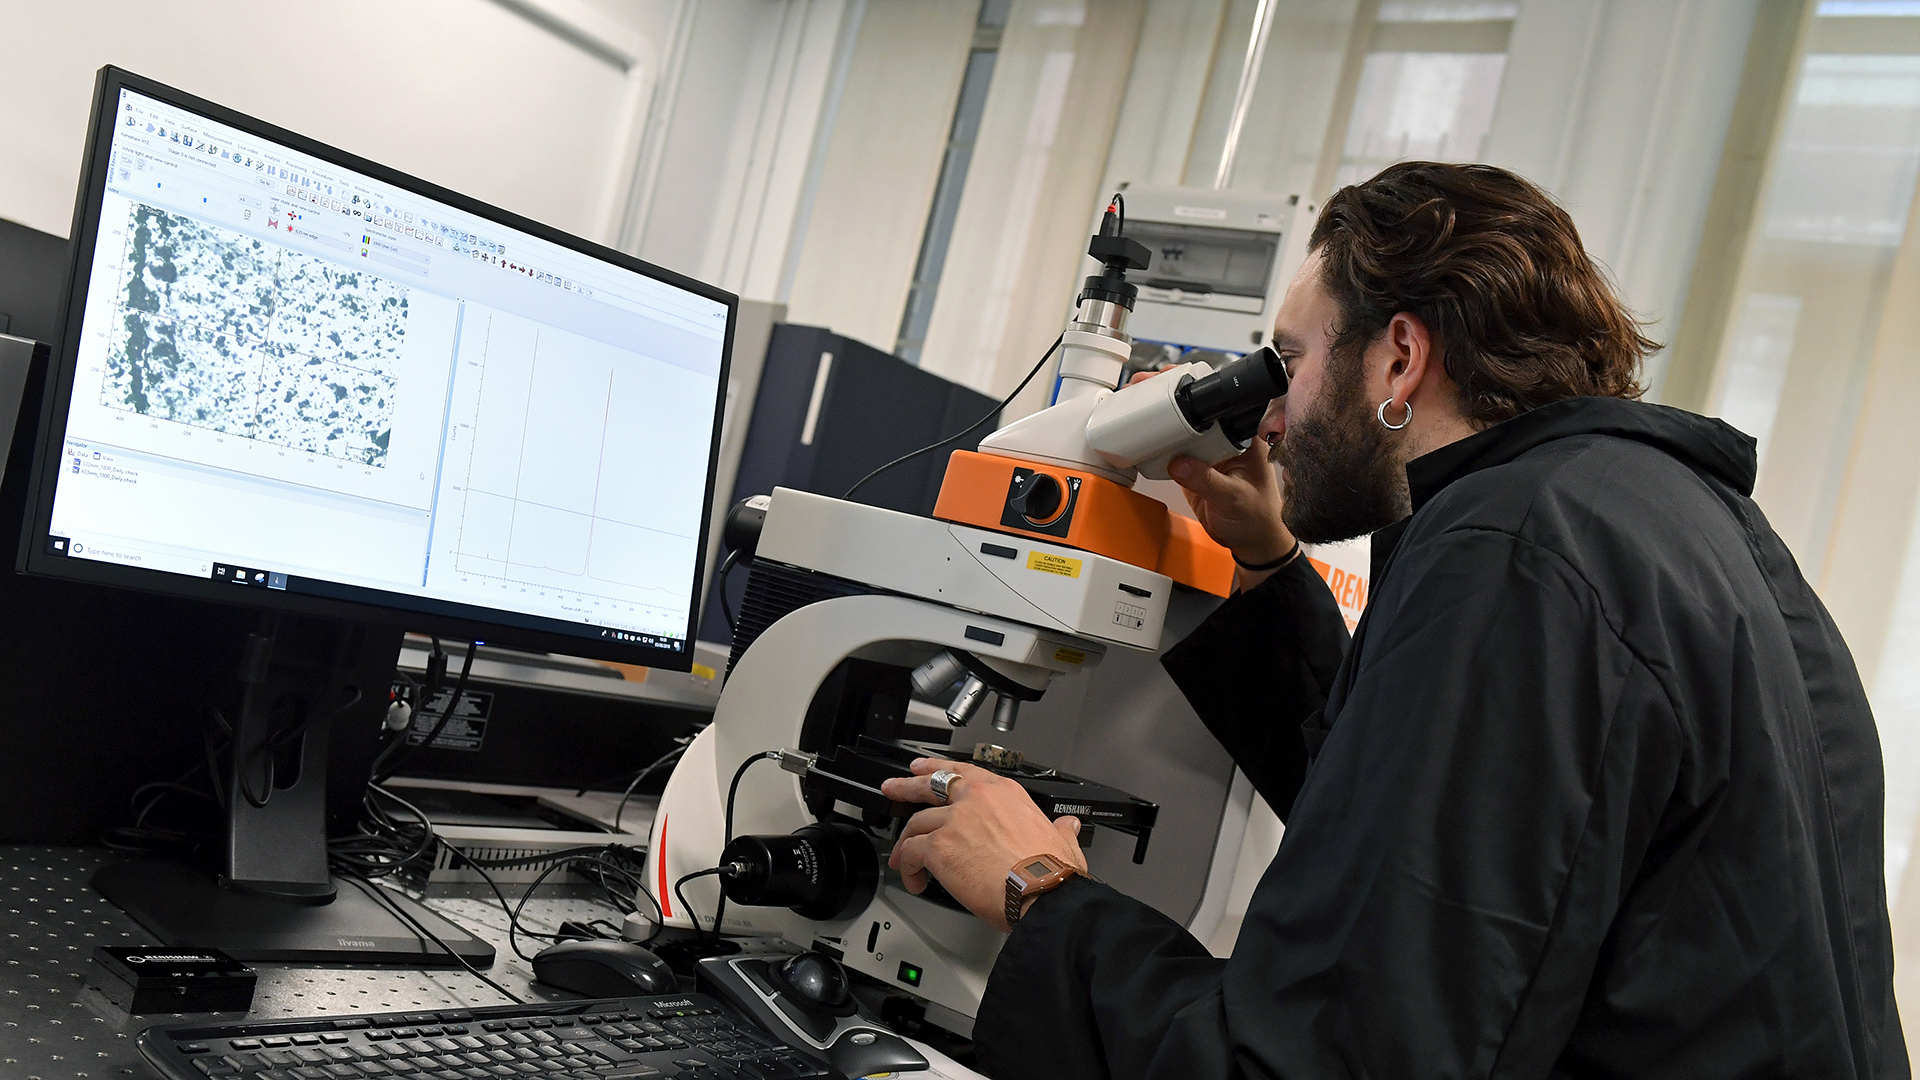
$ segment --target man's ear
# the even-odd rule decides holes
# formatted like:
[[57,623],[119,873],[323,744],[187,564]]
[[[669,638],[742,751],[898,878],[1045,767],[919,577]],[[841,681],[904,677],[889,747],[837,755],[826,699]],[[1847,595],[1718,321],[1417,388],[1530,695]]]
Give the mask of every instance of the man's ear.
[[1424,320],[1411,313],[1401,312],[1391,318],[1382,336],[1387,347],[1387,380],[1393,402],[1406,403],[1418,394],[1430,375],[1442,372],[1434,336]]

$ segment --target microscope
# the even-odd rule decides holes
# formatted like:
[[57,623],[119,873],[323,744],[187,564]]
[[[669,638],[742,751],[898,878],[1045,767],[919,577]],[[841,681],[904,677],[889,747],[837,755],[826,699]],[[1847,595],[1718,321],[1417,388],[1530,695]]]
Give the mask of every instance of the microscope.
[[[1057,401],[951,456],[931,518],[781,488],[737,505],[728,523],[729,543],[751,570],[713,723],[692,742],[665,788],[649,839],[647,880],[666,924],[708,935],[772,939],[825,956],[924,1005],[929,1021],[967,1033],[1004,938],[935,888],[914,896],[884,864],[903,820],[921,807],[890,802],[879,785],[923,754],[969,759],[1019,780],[1043,811],[1130,837],[1135,863],[1146,859],[1158,806],[1097,782],[1032,763],[973,732],[1014,730],[1022,704],[1039,700],[1055,680],[1098,666],[1111,650],[1157,650],[1175,585],[1227,596],[1234,563],[1194,522],[1131,488],[1138,476],[1161,479],[1176,454],[1216,463],[1248,448],[1268,400],[1286,393],[1287,372],[1269,347],[1219,365],[1189,362],[1127,386],[1118,385],[1132,345],[1125,326],[1137,292],[1126,274],[1148,268],[1149,250],[1125,236],[1118,195],[1088,247],[1102,271],[1087,278],[1059,345]],[[748,953],[702,959],[700,973],[784,1028],[791,1042],[824,1055],[874,1037],[872,1018],[799,1000]]]

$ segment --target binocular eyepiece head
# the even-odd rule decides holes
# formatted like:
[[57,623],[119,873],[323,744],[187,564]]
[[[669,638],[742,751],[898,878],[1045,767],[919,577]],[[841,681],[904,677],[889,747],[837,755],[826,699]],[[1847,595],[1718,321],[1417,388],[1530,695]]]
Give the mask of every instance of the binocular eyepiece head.
[[1269,401],[1287,394],[1289,379],[1283,360],[1271,346],[1263,347],[1221,366],[1210,375],[1185,383],[1175,391],[1174,400],[1187,422],[1198,432],[1217,422],[1224,424],[1229,436],[1239,443],[1251,438]]

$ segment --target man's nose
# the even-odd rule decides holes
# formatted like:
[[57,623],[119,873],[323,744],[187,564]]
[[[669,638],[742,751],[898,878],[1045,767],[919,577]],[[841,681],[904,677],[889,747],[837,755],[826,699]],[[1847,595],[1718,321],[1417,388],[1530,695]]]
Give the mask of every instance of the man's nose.
[[1285,408],[1286,396],[1273,398],[1268,404],[1257,430],[1257,437],[1262,440],[1271,443],[1283,437],[1286,426]]

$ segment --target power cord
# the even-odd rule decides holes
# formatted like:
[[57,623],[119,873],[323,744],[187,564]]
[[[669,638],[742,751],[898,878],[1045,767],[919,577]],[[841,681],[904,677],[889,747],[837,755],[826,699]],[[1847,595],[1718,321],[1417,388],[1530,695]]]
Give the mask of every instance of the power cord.
[[859,490],[876,477],[908,461],[964,438],[997,417],[1026,387],[1063,343],[1064,332],[1051,345],[1015,388],[992,409],[961,431],[881,465],[852,485],[841,498],[850,502]]
[[[531,960],[517,945],[517,936],[552,940],[562,936],[528,929],[520,924],[519,914],[536,889],[555,871],[569,866],[579,872],[582,864],[592,869],[593,876],[582,873],[601,889],[608,905],[624,916],[640,909],[624,901],[627,894],[644,896],[654,911],[655,932],[644,940],[649,942],[657,937],[664,920],[657,902],[643,886],[644,865],[623,862],[631,850],[617,845],[574,848],[515,859],[495,860],[477,859],[443,842],[449,852],[451,866],[464,865],[476,871],[493,891],[509,922],[510,947],[522,960]],[[554,861],[521,894],[520,907],[513,906],[487,870],[536,865],[550,860]],[[613,930],[613,936],[620,937],[619,930],[604,920],[593,920]],[[609,876],[618,880],[610,883]]]
[[738,560],[739,550],[728,550],[716,574],[716,586],[719,592],[719,601],[730,632],[736,632],[737,622],[727,591],[728,579]]
[[633,794],[644,780],[657,769],[678,759],[685,751],[685,746],[677,746],[674,750],[670,751],[643,769],[624,790],[612,821],[612,827],[616,832],[620,831],[624,809]]
[[[412,868],[433,849],[437,840],[427,815],[416,806],[379,784],[370,782],[362,802],[363,813],[358,834],[331,839],[328,844],[330,862],[337,872],[372,878],[389,876]],[[387,799],[409,814],[415,823],[402,822],[393,818],[376,801],[376,796]]]
[[[509,916],[509,939],[513,950],[524,959],[529,959],[517,946],[515,935],[521,933],[530,937],[556,939],[560,935],[531,932],[518,928],[521,914],[534,892],[553,873],[574,863],[585,862],[596,866],[603,871],[610,871],[623,879],[623,883],[639,895],[645,895],[653,906],[658,917],[659,905],[644,888],[637,872],[631,872],[598,856],[584,855],[559,860],[543,870],[527,888]],[[657,936],[664,919],[657,917],[655,933],[648,936],[643,943],[650,942]],[[598,883],[610,896],[618,895],[607,887],[604,878]],[[612,903],[616,910],[622,910],[620,905]]]
[[[370,785],[362,836],[334,841],[329,847],[335,872],[343,876],[366,880],[397,874],[439,847],[447,850],[450,867],[466,866],[476,871],[494,894],[508,920],[509,947],[522,961],[533,959],[518,945],[518,937],[553,940],[559,936],[525,928],[522,917],[526,905],[540,885],[560,869],[590,867],[589,880],[600,888],[605,903],[623,916],[639,908],[624,899],[626,895],[644,896],[655,911],[656,928],[665,922],[657,903],[642,883],[644,867],[619,863],[627,850],[618,846],[580,847],[509,860],[480,860],[460,851],[433,832],[430,819],[415,805],[381,785]],[[488,870],[551,862],[521,894],[518,905],[512,904]],[[414,823],[400,822],[389,815],[371,798],[374,794],[391,801],[414,818]]]

